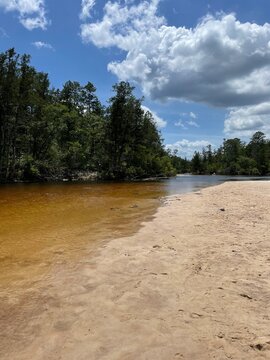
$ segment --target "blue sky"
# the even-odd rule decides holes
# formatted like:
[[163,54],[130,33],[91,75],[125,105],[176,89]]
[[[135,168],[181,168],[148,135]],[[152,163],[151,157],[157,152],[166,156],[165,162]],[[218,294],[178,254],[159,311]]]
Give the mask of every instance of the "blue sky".
[[2,52],[13,46],[18,53],[27,53],[31,55],[33,65],[41,71],[48,72],[53,87],[60,87],[68,80],[76,80],[83,84],[90,80],[97,88],[97,94],[104,104],[111,95],[111,86],[119,80],[131,81],[136,87],[136,95],[145,97],[144,106],[152,111],[161,130],[165,143],[172,149],[178,149],[181,156],[189,156],[209,143],[218,147],[224,138],[238,137],[247,141],[253,132],[259,130],[270,136],[270,27],[269,23],[270,0],[123,0],[119,1],[93,0],[0,0],[0,45]]

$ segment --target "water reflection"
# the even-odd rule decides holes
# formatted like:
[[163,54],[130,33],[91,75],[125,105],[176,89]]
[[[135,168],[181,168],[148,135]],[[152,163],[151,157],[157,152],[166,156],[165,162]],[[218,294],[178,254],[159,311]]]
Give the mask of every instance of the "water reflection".
[[270,177],[259,177],[237,176],[232,176],[214,175],[210,176],[206,175],[195,175],[197,176],[189,175],[178,175],[177,177],[170,179],[166,181],[166,192],[169,194],[186,193],[199,190],[203,188],[220,184],[226,181],[240,181],[261,180],[270,180]]
[[41,274],[48,270],[55,262],[61,262],[69,261],[91,245],[96,246],[97,241],[106,240],[134,233],[143,221],[147,221],[155,212],[160,203],[160,198],[177,193],[185,193],[228,180],[228,177],[220,176],[181,176],[165,181],[156,182],[85,184],[20,184],[0,186],[0,285],[8,284],[19,281],[23,284],[35,275]]

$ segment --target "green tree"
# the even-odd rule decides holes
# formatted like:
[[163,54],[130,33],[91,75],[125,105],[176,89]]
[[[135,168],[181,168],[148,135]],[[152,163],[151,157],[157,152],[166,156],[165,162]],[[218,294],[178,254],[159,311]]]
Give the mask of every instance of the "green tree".
[[223,157],[224,169],[224,173],[230,175],[236,175],[240,173],[240,167],[238,163],[238,159],[244,152],[244,145],[239,138],[236,138],[232,139],[224,140],[223,145]]
[[163,146],[159,131],[157,129],[152,114],[142,110],[140,99],[136,99],[133,93],[134,88],[128,82],[121,82],[113,87],[115,94],[110,100],[110,104],[107,114],[107,135],[106,133],[109,165],[107,174],[114,178],[129,178],[150,176],[157,175],[168,175],[176,172],[172,165],[171,160]]
[[195,152],[191,161],[191,165],[192,173],[195,174],[202,174],[203,172],[203,160],[201,154],[199,152]]
[[267,143],[265,134],[259,131],[252,136],[252,137],[247,147],[247,153],[251,158],[255,160],[256,164],[256,168],[257,168],[260,175],[266,175],[268,171],[269,153],[267,150]]
[[16,121],[19,97],[19,91],[18,66],[19,56],[16,54],[14,49],[11,49],[0,55],[0,179],[3,181],[7,180],[11,178],[11,166],[14,150],[14,139],[13,132],[16,125]]

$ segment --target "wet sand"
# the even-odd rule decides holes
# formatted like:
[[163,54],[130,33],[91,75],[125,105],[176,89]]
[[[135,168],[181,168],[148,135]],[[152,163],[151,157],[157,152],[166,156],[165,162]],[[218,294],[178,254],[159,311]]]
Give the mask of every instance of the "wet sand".
[[77,262],[56,263],[53,269],[30,288],[1,293],[0,320],[0,358],[16,360],[54,360],[58,359],[73,360],[119,360],[165,360],[176,359],[201,360],[218,359],[251,360],[270,359],[270,182],[230,182],[191,194],[167,198],[153,220],[147,223],[135,235],[112,240],[86,255]]

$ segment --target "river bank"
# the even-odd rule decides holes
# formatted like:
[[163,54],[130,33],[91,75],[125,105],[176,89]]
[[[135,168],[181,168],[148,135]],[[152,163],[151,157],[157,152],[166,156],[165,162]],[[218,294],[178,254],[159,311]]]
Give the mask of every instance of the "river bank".
[[270,182],[230,182],[190,194],[168,197],[152,221],[148,223],[135,235],[110,241],[76,263],[58,266],[31,289],[23,293],[13,293],[1,298],[0,317],[0,358],[19,360],[63,359],[150,360],[185,359],[189,360],[230,359],[268,359],[270,355],[269,311],[270,291],[269,225],[270,221]]

